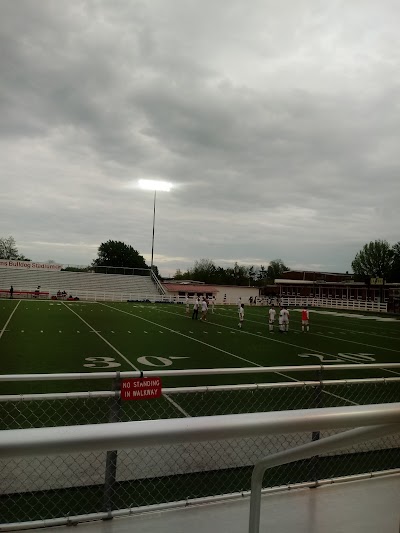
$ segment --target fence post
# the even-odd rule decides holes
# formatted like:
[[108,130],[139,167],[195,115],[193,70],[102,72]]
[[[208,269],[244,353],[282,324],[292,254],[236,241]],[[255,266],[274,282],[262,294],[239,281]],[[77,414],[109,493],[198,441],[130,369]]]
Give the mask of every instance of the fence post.
[[[111,450],[111,451],[107,451],[105,471],[104,492],[103,494],[104,498],[104,511],[109,513],[109,516],[103,520],[112,519],[111,513],[112,509],[112,498],[114,486],[116,481],[117,463],[118,450]],[[116,377],[113,383],[112,390],[115,390],[115,396],[111,400],[111,406],[109,416],[109,423],[120,422],[121,406],[120,389],[121,385],[120,372],[116,372]]]
[[[315,393],[314,398],[314,403],[313,407],[318,408],[323,408],[323,403],[322,399],[323,395],[323,383],[322,385],[323,373],[322,366],[317,372],[317,380],[319,381],[319,385],[314,388]],[[319,476],[319,456],[314,456],[316,457],[311,458],[311,467],[312,479],[316,484],[317,487]],[[312,442],[320,440],[320,431],[313,431],[311,438]]]

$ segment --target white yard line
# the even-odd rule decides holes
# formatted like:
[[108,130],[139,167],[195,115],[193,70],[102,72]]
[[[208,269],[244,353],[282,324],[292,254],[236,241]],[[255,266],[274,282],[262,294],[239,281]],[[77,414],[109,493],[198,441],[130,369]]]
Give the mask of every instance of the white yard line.
[[[254,366],[261,367],[263,366],[252,361],[236,355],[232,353],[212,345],[200,340],[193,337],[188,336],[180,332],[167,327],[156,323],[142,317],[126,311],[101,303],[101,305],[111,308],[117,311],[145,321],[191,340],[207,346],[213,349],[224,353],[230,356],[241,360],[249,363]],[[274,372],[274,374],[279,375],[286,378],[296,382],[301,381],[280,372]],[[337,395],[337,397],[351,404],[358,405],[351,401]],[[171,313],[167,311],[161,310],[162,311],[169,314],[173,314],[179,316],[183,316],[176,313]],[[334,395],[329,392],[322,389],[322,392],[328,395]],[[226,326],[222,326],[219,324],[214,324],[229,329],[233,329]],[[252,333],[246,332],[247,333],[260,337],[260,336]],[[281,342],[274,339],[267,339],[271,340],[275,340],[277,342]],[[267,337],[262,336],[263,339]],[[327,355],[333,355],[331,354],[324,354]],[[324,353],[322,352],[316,352],[319,353]],[[302,349],[302,347],[298,347]]]
[[[127,358],[114,346],[97,331],[77,313],[69,306],[64,304],[66,308],[74,314],[94,333],[113,350],[130,366],[136,371],[140,372],[140,370]],[[190,417],[190,415],[174,401],[167,395],[164,395],[168,401],[186,417]]]
[[372,345],[351,340],[346,338],[346,339],[339,338],[326,335],[322,333],[314,333],[311,335],[321,336],[328,339],[340,340],[341,342],[345,342],[355,344],[362,346],[366,346],[380,350],[384,350],[394,352],[398,354],[400,353],[399,350],[394,349],[381,346]]
[[8,319],[3,328],[0,332],[0,340],[1,338],[6,330],[6,329],[8,325],[11,320],[11,319],[21,302],[21,300],[19,300],[17,304],[12,311]]
[[[391,348],[386,348],[382,347],[358,342],[359,341],[353,341],[348,339],[344,339],[336,337],[332,337],[321,333],[315,333],[307,332],[307,336],[308,335],[322,336],[323,338],[332,339],[343,342],[347,342],[360,345],[361,346],[367,346],[379,350],[383,350],[392,351],[398,354],[400,350],[395,350]],[[242,329],[242,333],[247,333],[247,334],[259,337],[275,342],[286,344],[295,347],[324,355],[334,356],[340,359],[340,356],[324,352],[310,348],[306,348],[290,343],[266,336],[267,335],[259,335],[243,330]],[[381,369],[387,372],[397,375],[400,375],[400,373],[389,369]],[[212,324],[229,329],[233,329],[228,326],[210,322]],[[178,313],[173,313],[163,310],[163,312],[170,314],[174,314],[180,316]],[[260,323],[259,321],[249,320],[249,322]],[[344,363],[347,360],[343,359]]]

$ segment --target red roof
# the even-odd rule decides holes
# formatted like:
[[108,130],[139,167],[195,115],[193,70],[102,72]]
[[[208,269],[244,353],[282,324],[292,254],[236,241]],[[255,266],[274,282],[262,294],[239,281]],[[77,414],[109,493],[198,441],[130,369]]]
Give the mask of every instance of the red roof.
[[220,291],[214,286],[198,284],[200,285],[189,284],[169,283],[163,283],[163,285],[167,291],[172,292],[182,292],[205,293],[203,292],[210,293],[216,293]]

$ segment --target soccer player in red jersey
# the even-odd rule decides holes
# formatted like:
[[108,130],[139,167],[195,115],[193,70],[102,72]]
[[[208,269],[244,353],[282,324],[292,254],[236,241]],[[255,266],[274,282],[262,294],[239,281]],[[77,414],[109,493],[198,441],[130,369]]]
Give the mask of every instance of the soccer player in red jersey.
[[306,329],[306,331],[309,332],[309,312],[307,308],[305,307],[304,306],[301,312],[302,326],[302,331],[305,332],[305,327]]

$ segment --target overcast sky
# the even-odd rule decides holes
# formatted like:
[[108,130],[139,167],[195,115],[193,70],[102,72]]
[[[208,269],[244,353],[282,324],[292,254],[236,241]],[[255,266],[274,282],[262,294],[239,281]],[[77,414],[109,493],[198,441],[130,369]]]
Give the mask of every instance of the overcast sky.
[[134,186],[139,179],[162,179],[176,184],[171,193],[158,192],[155,240],[155,262],[165,276],[192,265],[195,259],[208,258],[225,267],[234,263],[260,265],[280,256],[289,267],[338,271],[350,270],[353,257],[365,242],[378,238],[399,242],[400,168],[400,3],[396,0],[280,0],[191,0],[111,1],[1,0],[0,13],[0,236],[14,235],[20,252],[37,261],[52,259],[61,263],[88,264],[95,257],[99,244],[111,238],[129,243],[150,261],[153,195]]

